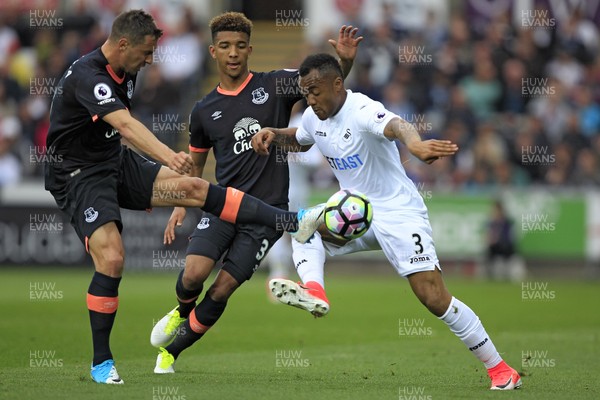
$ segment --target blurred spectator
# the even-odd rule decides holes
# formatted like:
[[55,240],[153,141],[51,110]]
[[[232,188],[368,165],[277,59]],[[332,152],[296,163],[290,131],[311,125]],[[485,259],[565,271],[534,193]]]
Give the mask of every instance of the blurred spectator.
[[527,111],[532,115],[538,118],[543,124],[544,130],[547,134],[548,139],[554,144],[560,142],[565,133],[571,109],[566,99],[564,86],[558,80],[548,80],[548,86],[552,89],[554,93],[550,95],[537,97],[529,102],[527,106]]
[[600,163],[598,159],[598,154],[587,148],[579,152],[572,178],[571,183],[580,187],[589,189],[595,186],[600,186]]
[[581,85],[573,90],[574,104],[578,111],[577,113],[578,123],[581,133],[588,138],[600,134],[600,105],[593,100],[593,96],[591,88],[586,85]]
[[16,30],[6,24],[4,16],[0,14],[0,67],[6,65],[12,55],[17,51],[20,46],[20,42]]
[[17,157],[11,150],[17,143],[20,133],[21,128],[18,118],[12,116],[8,117],[0,118],[0,187],[18,183],[21,179],[22,170],[20,161]]
[[412,103],[408,100],[403,86],[396,84],[388,84],[384,89],[382,102],[388,110],[406,120],[410,121],[414,120],[414,118],[416,111]]
[[478,59],[474,66],[474,73],[461,81],[460,84],[464,91],[467,102],[469,106],[479,120],[488,120],[496,110],[497,106],[502,94],[502,88],[497,76],[497,71],[490,59]]
[[473,147],[474,157],[476,164],[494,167],[508,159],[508,152],[504,141],[491,123],[482,123],[478,126],[477,135]]
[[173,104],[179,109],[186,109],[190,112],[193,104],[198,98],[204,58],[203,45],[200,39],[199,29],[190,10],[186,9],[171,33],[160,41],[153,57],[160,69],[166,85],[171,86],[180,94],[179,98],[180,102]]
[[528,99],[523,93],[523,77],[526,76],[526,69],[522,61],[515,59],[509,59],[503,64],[502,71],[503,90],[500,109],[505,112],[512,113],[523,113]]
[[558,80],[569,90],[573,89],[578,84],[582,83],[584,75],[584,71],[583,67],[572,55],[572,54],[563,49],[559,49],[556,56],[547,65],[546,72],[549,76]]
[[521,281],[525,275],[525,271],[523,263],[516,255],[516,245],[513,228],[513,221],[507,214],[501,201],[497,200],[494,204],[492,210],[492,214],[487,229],[487,252],[486,275],[495,280],[502,280]]

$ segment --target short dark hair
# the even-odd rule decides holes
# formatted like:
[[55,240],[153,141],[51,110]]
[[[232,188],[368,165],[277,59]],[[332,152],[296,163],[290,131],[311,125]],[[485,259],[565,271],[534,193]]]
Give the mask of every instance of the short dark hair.
[[334,57],[329,54],[325,53],[320,53],[307,56],[302,63],[299,68],[299,74],[301,77],[305,76],[310,73],[311,70],[316,69],[322,74],[331,72],[343,79],[343,74],[340,66],[338,62]]
[[150,35],[157,39],[161,37],[163,33],[163,31],[157,27],[152,16],[143,10],[139,9],[140,10],[130,10],[122,13],[117,16],[113,23],[109,39],[114,42],[118,41],[121,37],[125,37],[130,41],[133,46],[144,42],[145,36]]
[[213,42],[217,33],[222,31],[237,32],[242,32],[247,34],[250,39],[253,24],[243,13],[235,12],[226,12],[211,19],[209,23],[209,29],[210,27]]

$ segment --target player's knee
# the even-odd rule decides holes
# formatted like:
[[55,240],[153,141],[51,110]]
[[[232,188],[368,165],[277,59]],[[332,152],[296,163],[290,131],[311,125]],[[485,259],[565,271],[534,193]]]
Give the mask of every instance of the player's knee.
[[193,257],[188,256],[186,259],[186,264],[184,272],[182,277],[182,281],[185,288],[189,290],[193,290],[198,288],[202,286],[205,281],[210,273],[212,269],[212,265],[209,265],[205,262],[201,262],[204,260],[197,260]]
[[182,278],[183,285],[186,289],[191,290],[197,289],[198,287],[202,285],[206,278],[203,274],[198,271],[194,270],[190,270],[186,269]]
[[98,261],[96,267],[97,270],[109,276],[117,277],[122,275],[124,264],[124,256],[122,252],[115,250],[107,250],[102,252],[102,256]]
[[224,280],[216,282],[208,289],[208,294],[214,301],[219,302],[226,302],[233,293],[240,285],[233,279],[229,280]]
[[418,297],[422,304],[433,314],[437,316],[441,316],[445,313],[449,306],[451,300],[451,296],[444,288],[430,287],[429,290],[424,291],[418,294]]
[[201,178],[193,177],[185,178],[185,182],[183,184],[187,193],[191,193],[189,197],[194,198],[205,199],[208,191],[209,183]]

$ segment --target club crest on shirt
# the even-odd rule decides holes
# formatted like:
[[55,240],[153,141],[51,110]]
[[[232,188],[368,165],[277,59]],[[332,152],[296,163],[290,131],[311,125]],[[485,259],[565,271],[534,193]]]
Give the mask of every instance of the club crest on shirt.
[[351,140],[352,134],[350,129],[348,128],[342,136],[342,137],[345,143]]
[[132,98],[134,91],[134,87],[132,79],[127,82],[127,96],[130,100]]
[[380,110],[375,113],[374,118],[375,122],[380,123],[384,120],[387,114],[384,110]]
[[252,91],[252,102],[255,104],[263,104],[268,100],[269,96],[269,94],[265,92],[265,90],[263,86]]
[[99,83],[95,85],[94,90],[94,96],[95,96],[97,100],[104,100],[109,98],[112,96],[112,92],[109,86],[105,83]]

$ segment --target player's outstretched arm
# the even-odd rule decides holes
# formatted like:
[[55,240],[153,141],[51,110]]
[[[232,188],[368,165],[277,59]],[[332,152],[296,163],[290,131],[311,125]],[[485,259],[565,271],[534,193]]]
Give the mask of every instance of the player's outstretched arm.
[[293,152],[302,152],[307,151],[312,146],[304,146],[299,144],[296,138],[297,127],[279,128],[272,128],[268,127],[266,128],[262,128],[257,134],[253,136],[251,143],[254,151],[261,155],[269,155],[269,148],[271,144],[285,148],[286,151]]
[[384,130],[384,136],[390,139],[398,139],[407,146],[409,152],[422,161],[430,164],[441,157],[454,155],[458,150],[458,146],[450,141],[446,140],[439,140],[433,139],[422,141],[420,136],[414,125],[399,117],[396,117],[389,121]]
[[186,174],[190,172],[192,167],[192,161],[189,155],[184,152],[177,153],[161,142],[139,121],[132,117],[128,110],[122,109],[110,113],[103,117],[103,120],[119,131],[120,134],[139,150],[175,171],[181,174]]
[[358,31],[357,27],[343,25],[340,29],[337,41],[332,39],[327,40],[334,48],[339,58],[339,63],[343,73],[344,78],[347,77],[351,69],[358,50],[359,43],[364,39],[362,36],[356,37]]

